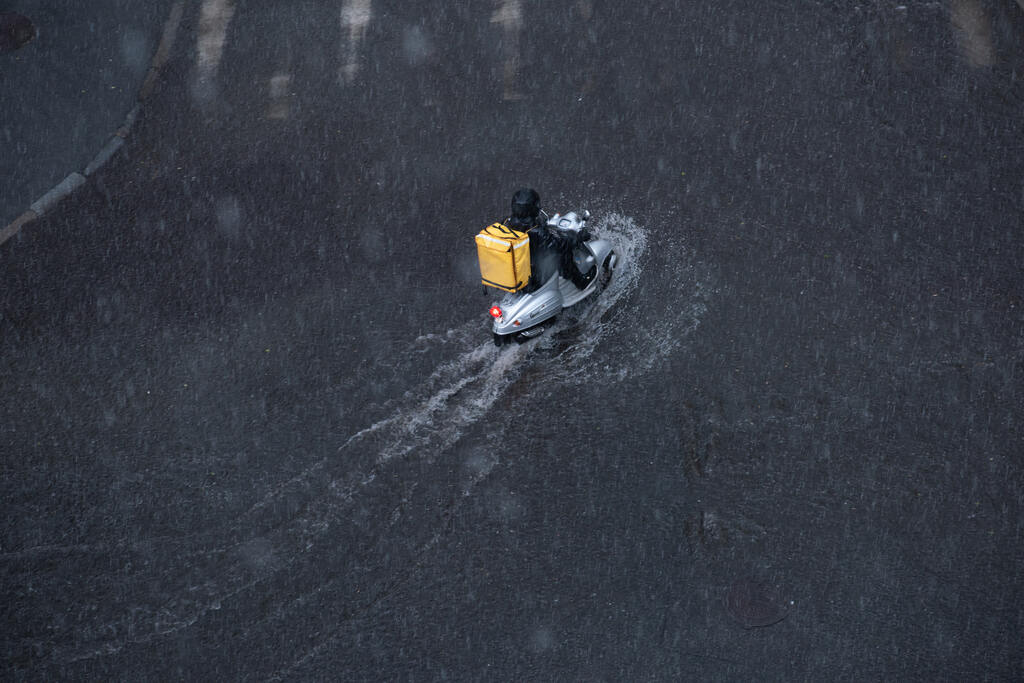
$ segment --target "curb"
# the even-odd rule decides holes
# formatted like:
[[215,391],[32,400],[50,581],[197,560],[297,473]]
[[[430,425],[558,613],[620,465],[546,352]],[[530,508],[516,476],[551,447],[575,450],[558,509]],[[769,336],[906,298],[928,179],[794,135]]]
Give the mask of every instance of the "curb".
[[161,69],[169,58],[184,11],[185,0],[176,0],[171,9],[165,22],[160,42],[152,58],[150,67],[136,98],[136,103],[126,116],[123,123],[107,141],[83,171],[72,173],[30,205],[30,208],[0,230],[0,246],[20,231],[23,227],[44,215],[82,185],[86,183],[87,179],[109,161],[123,145],[137,118],[142,104],[153,92]]
[[74,172],[69,175],[60,183],[45,194],[30,206],[30,210],[38,216],[45,214],[45,212],[57,204],[60,200],[69,195],[78,187],[82,185],[85,181],[84,175]]

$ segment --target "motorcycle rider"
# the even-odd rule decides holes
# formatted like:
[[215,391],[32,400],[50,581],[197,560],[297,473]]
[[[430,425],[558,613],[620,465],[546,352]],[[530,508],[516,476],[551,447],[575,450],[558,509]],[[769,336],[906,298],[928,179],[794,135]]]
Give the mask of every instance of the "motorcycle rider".
[[531,188],[521,188],[514,193],[511,204],[512,215],[505,221],[508,227],[528,233],[530,241],[531,268],[534,281],[532,287],[539,287],[544,283],[557,271],[581,290],[585,289],[594,273],[582,274],[576,266],[573,256],[574,250],[590,237],[585,228],[581,233],[552,229],[541,216],[540,201],[539,194]]

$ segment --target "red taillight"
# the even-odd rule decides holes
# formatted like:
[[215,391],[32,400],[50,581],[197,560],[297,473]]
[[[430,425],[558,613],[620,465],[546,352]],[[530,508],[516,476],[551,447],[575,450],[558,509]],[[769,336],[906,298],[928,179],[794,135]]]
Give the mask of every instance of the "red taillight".
[[489,312],[492,317],[497,319],[501,317],[503,313],[499,306],[495,305],[496,306],[492,306]]

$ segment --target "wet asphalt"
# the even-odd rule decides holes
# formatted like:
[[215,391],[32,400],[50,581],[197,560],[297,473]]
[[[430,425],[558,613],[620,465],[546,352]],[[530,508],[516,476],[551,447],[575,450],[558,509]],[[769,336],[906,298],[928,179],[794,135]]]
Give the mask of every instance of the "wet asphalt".
[[[188,4],[171,60],[120,153],[59,207],[0,247],[0,441],[4,464],[2,560],[4,678],[456,680],[1013,679],[1021,671],[1022,587],[1022,275],[1024,13],[1015,3],[719,2],[698,7],[673,3],[450,3],[430,9],[381,2]],[[501,351],[491,347],[471,239],[524,183],[537,187],[549,209],[588,208],[630,261],[604,298],[566,316],[541,342]],[[218,23],[227,25],[223,52],[210,55]]]

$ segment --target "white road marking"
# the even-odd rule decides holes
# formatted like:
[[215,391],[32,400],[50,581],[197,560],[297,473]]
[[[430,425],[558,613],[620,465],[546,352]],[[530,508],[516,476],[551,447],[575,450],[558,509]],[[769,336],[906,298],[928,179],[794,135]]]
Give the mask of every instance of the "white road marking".
[[522,0],[498,0],[500,4],[491,17],[491,22],[501,25],[504,33],[503,50],[505,59],[503,73],[503,100],[516,100],[524,98],[517,88],[520,54],[520,47],[519,40],[523,25]]
[[343,36],[343,46],[342,51],[345,56],[344,63],[339,70],[339,79],[345,83],[352,83],[360,68],[359,50],[372,17],[372,0],[345,0],[341,10],[340,23]]
[[978,0],[953,0],[950,18],[954,31],[958,35],[962,52],[971,65],[977,67],[989,67],[995,62],[995,51],[993,43],[991,22],[987,12]]
[[234,12],[233,0],[204,0],[200,11],[199,34],[197,45],[197,67],[205,75],[214,75],[220,63],[226,41],[227,30]]
[[214,83],[226,43],[228,28],[234,13],[234,0],[204,0],[200,9],[199,32],[197,43],[197,62],[196,81],[194,85],[194,94],[201,99],[211,99],[215,92]]
[[270,101],[268,109],[267,117],[273,119],[287,119],[290,114],[290,107],[288,99],[290,94],[291,74],[281,72],[270,78],[269,85],[269,93]]

